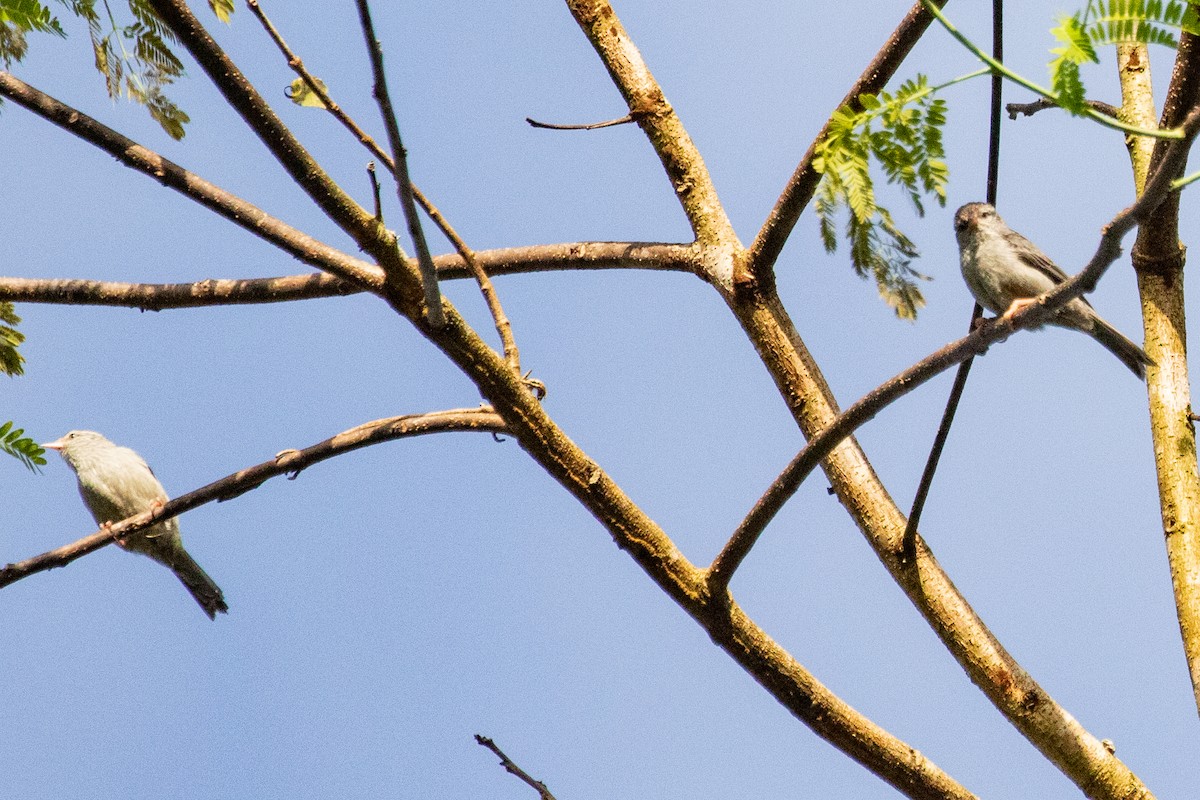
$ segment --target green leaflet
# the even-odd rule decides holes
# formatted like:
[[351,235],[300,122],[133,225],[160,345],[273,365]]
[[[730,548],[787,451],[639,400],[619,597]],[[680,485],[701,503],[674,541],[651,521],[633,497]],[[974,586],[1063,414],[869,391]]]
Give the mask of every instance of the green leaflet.
[[[126,0],[131,22],[121,24],[114,12],[114,3],[91,0],[59,0],[74,14],[87,23],[95,67],[104,79],[106,91],[114,99],[123,97],[143,105],[154,120],[174,139],[182,139],[189,116],[166,95],[166,88],[185,73],[183,64],[170,48],[176,41],[172,32],[154,12],[146,0]],[[6,65],[23,58],[27,50],[26,34],[32,32],[66,35],[57,20],[50,15],[48,8],[36,0],[0,0],[0,60]],[[220,21],[228,23],[234,10],[233,0],[209,0],[209,6]]]
[[0,301],[0,371],[10,376],[16,376],[23,373],[23,366],[24,359],[17,349],[25,337],[15,328],[20,321],[20,317],[16,313],[12,303]]
[[888,184],[898,186],[905,193],[919,215],[924,215],[924,198],[931,195],[944,207],[949,170],[943,159],[942,129],[946,120],[946,102],[934,96],[924,75],[904,83],[896,93],[864,94],[859,97],[860,112],[845,106],[833,114],[825,140],[819,145],[813,165],[823,176],[814,200],[825,250],[835,252],[838,244],[836,219],[842,207],[848,210],[845,232],[853,267],[860,276],[873,278],[882,297],[901,319],[914,319],[925,302],[917,283],[928,278],[910,267],[919,254],[915,244],[896,226],[890,210],[878,203],[871,171],[872,160],[879,165]]
[[1052,85],[1061,107],[1076,115],[1086,111],[1086,95],[1079,67],[1085,63],[1099,63],[1097,47],[1130,42],[1178,47],[1177,30],[1200,35],[1200,17],[1195,4],[1181,0],[1090,0],[1085,8],[1072,15],[1059,17],[1059,25],[1050,31],[1059,45],[1050,50],[1056,57],[1049,63]]
[[62,37],[66,37],[58,20],[50,15],[49,9],[34,0],[0,0],[0,60],[6,68],[23,59],[27,50],[26,34],[30,32],[50,33]]
[[23,436],[24,429],[13,429],[13,422],[9,421],[0,426],[0,451],[19,460],[30,470],[36,472],[47,463],[44,457],[45,451],[31,439]]
[[233,0],[209,0],[209,7],[222,23],[230,24],[232,15],[235,9]]

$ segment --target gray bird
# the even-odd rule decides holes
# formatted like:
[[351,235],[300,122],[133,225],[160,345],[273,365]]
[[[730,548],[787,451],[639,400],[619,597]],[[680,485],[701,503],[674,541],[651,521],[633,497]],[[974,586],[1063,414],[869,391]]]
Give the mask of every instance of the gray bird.
[[[955,214],[954,226],[960,250],[961,271],[970,290],[981,306],[997,314],[1010,316],[1033,299],[1067,280],[1068,276],[1033,243],[1008,227],[990,203],[974,202],[962,206]],[[1154,363],[1145,352],[1097,314],[1084,298],[1074,298],[1049,321],[1053,324],[1082,331],[1098,341],[1118,358],[1140,379],[1144,379],[1146,366]]]
[[[96,522],[102,526],[113,523],[163,504],[168,500],[168,496],[146,462],[132,449],[116,445],[100,434],[92,431],[71,431],[54,442],[40,445],[44,448],[57,450],[77,475],[80,493]],[[184,549],[176,518],[169,518],[117,542],[122,548],[146,555],[171,569],[211,619],[219,612],[226,613],[228,609],[221,590]]]

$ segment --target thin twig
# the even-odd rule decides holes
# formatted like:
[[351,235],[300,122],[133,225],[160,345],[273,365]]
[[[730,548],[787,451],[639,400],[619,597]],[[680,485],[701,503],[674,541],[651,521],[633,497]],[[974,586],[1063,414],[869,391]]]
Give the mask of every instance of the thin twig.
[[[901,558],[907,563],[912,563],[916,556],[916,542],[920,521],[930,488],[953,423],[974,359],[972,355],[962,361],[958,366],[948,399],[916,491],[911,509],[906,521],[901,548]],[[973,331],[982,318],[983,308],[975,302],[968,330]]]
[[322,211],[376,261],[385,276],[381,294],[398,313],[415,322],[420,320],[424,296],[420,275],[406,260],[393,233],[378,223],[372,214],[362,207],[334,181],[283,122],[239,68],[207,31],[184,0],[145,0],[197,62],[227,102],[278,161],[292,179]]
[[541,800],[555,800],[554,796],[544,784],[526,773],[501,750],[490,738],[477,734],[474,737],[477,743],[493,752],[500,760],[501,764],[507,772],[517,777],[538,792]]
[[[330,95],[322,82],[309,72],[298,55],[291,48],[255,0],[246,1],[285,58],[288,64],[314,93],[328,111],[370,151],[379,159],[398,181],[396,159],[385,151]],[[506,360],[519,366],[516,347],[511,335],[511,324],[504,313],[490,280],[478,265],[473,253],[416,185],[409,183],[412,194],[455,247],[477,280],[503,343]],[[379,188],[372,166],[370,172],[376,207],[376,217],[382,221]],[[435,281],[442,276],[435,272]]]
[[[916,556],[916,537],[925,504],[958,408],[974,359],[968,358],[959,364],[945,408],[923,470],[905,526],[901,549],[901,557],[907,563],[912,563]],[[994,206],[997,202],[1001,124],[1000,116],[1004,81],[1002,75],[992,72],[990,89],[988,164],[986,186],[986,201]],[[1003,0],[992,0],[992,57],[1003,62]],[[968,332],[972,331],[984,312],[977,301],[973,306]]]
[[[1062,108],[1059,104],[1047,98],[1041,98],[1028,103],[1009,103],[1004,107],[1010,120],[1015,120],[1020,115],[1031,116],[1041,111],[1053,108]],[[1120,118],[1121,110],[1116,107],[1098,100],[1086,100],[1087,105],[1098,112],[1116,119]],[[998,56],[996,60],[1001,60]]]
[[531,126],[537,128],[555,130],[593,130],[635,122],[632,113],[619,118],[602,122],[582,124],[558,124],[541,122],[526,116],[526,122]]
[[814,468],[860,426],[876,416],[881,410],[938,374],[1006,338],[1017,329],[1035,328],[1045,323],[1070,300],[1094,289],[1098,280],[1121,253],[1120,239],[1160,204],[1169,190],[1170,182],[1186,162],[1188,151],[1200,125],[1200,106],[1190,112],[1182,126],[1184,139],[1176,140],[1148,182],[1146,190],[1133,204],[1118,214],[1105,228],[1094,256],[1081,272],[1038,298],[1031,305],[1008,318],[990,320],[968,335],[948,345],[903,371],[856,402],[812,438],[775,480],[744,519],[710,567],[709,582],[714,593],[724,589],[765,528]]
[[402,142],[398,124],[387,86],[381,44],[376,37],[367,0],[356,0],[364,36],[372,68],[374,83],[373,93],[378,103],[388,138],[395,170],[397,193],[415,250],[425,296],[426,320],[433,329],[440,329],[446,325],[436,273],[413,198],[413,190],[408,173],[407,154]]
[[330,113],[394,174],[395,166],[391,154],[387,153],[332,97],[322,82],[317,79],[305,66],[302,60],[287,43],[256,0],[246,0],[248,5],[285,58],[289,67],[299,76]]
[[246,468],[198,489],[170,500],[161,507],[132,516],[69,544],[17,563],[11,563],[0,569],[0,589],[38,572],[63,566],[120,538],[210,502],[229,500],[255,488],[271,478],[286,474],[294,477],[309,466],[360,448],[405,437],[452,431],[480,431],[504,434],[509,430],[501,417],[488,407],[473,409],[459,409],[387,418],[363,424],[302,450],[287,449],[271,460]]
[[491,279],[481,265],[475,254],[466,244],[440,212],[414,184],[412,188],[413,196],[446,237],[453,245],[474,276],[495,323],[496,330],[501,338],[505,360],[516,373],[520,375],[520,361],[519,352],[512,333],[511,324],[504,311]]
[[[811,200],[822,176],[814,167],[816,152],[828,134],[831,121],[827,121],[808,148],[762,226],[749,250],[746,267],[750,274],[761,280],[771,275],[775,264],[801,213]],[[839,109],[843,107],[860,108],[858,97],[863,94],[877,94],[888,82],[932,22],[934,17],[917,0],[838,105]],[[938,0],[943,6],[947,0]]]
[[367,164],[367,170],[369,181],[371,186],[374,205],[375,218],[382,226],[384,223],[381,195],[381,187],[376,172],[374,160]]

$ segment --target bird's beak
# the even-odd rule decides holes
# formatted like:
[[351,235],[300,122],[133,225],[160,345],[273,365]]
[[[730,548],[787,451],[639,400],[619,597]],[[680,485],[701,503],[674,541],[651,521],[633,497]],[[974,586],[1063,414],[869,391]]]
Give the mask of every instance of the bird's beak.
[[38,445],[43,448],[49,450],[61,451],[65,445],[65,437],[61,437],[54,442]]

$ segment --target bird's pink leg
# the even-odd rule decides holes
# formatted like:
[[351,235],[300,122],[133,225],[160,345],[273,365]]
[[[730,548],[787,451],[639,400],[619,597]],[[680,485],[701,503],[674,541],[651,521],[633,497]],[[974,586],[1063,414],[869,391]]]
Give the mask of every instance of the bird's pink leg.
[[1019,298],[1014,300],[1008,309],[1004,313],[1000,319],[1010,320],[1015,314],[1036,303],[1036,298]]

